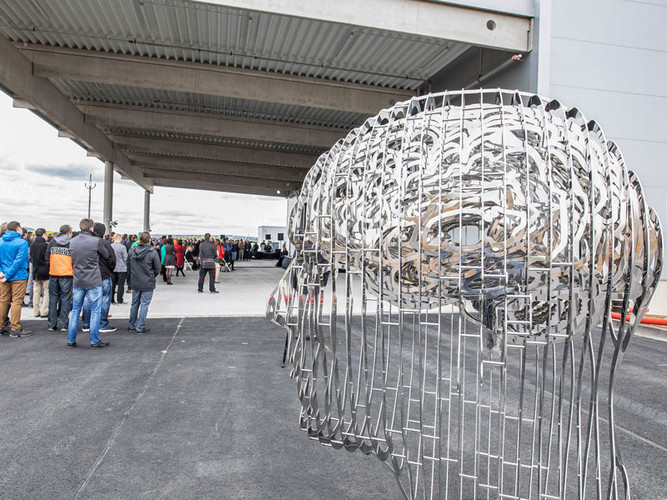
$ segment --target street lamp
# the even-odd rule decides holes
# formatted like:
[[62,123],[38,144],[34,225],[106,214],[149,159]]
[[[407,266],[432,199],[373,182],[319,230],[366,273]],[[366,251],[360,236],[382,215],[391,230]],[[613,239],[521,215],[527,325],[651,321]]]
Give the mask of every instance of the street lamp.
[[92,183],[92,174],[91,175],[90,173],[89,182],[84,184],[85,186],[88,190],[88,219],[92,218],[91,217],[91,198],[92,190],[96,187],[96,183]]

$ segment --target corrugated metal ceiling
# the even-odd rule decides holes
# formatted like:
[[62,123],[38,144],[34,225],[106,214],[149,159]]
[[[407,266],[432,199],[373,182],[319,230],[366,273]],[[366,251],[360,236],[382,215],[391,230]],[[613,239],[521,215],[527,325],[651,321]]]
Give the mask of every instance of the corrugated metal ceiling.
[[225,8],[213,5],[175,0],[4,0],[0,5],[0,34],[14,41],[180,60],[381,86],[414,90],[466,47],[446,41],[310,20]]
[[[213,136],[194,135],[142,129],[126,128],[107,129],[109,133],[131,137],[153,139],[169,139],[201,143],[270,150],[285,152],[302,153],[318,155],[324,152],[326,148],[311,147],[295,145],[291,145],[283,143],[275,143],[228,138]],[[127,151],[134,151],[132,148]]]
[[256,101],[182,92],[171,91],[76,81],[61,79],[52,79],[52,81],[61,91],[75,102],[96,102],[143,106],[153,108],[202,113],[241,118],[260,119],[309,125],[334,127],[347,130],[361,124],[367,118],[365,114]]

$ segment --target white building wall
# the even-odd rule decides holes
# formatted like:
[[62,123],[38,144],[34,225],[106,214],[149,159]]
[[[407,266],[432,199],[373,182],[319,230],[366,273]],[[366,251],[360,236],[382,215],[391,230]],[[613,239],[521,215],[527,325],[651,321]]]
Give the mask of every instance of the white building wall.
[[[667,116],[667,32],[664,26],[667,16],[667,3],[663,0],[638,1],[626,0],[552,0],[549,95],[569,107],[577,106],[589,120],[594,119],[600,124],[608,139],[619,145],[629,169],[637,173],[642,183],[647,201],[658,213],[664,229],[667,223],[667,128],[664,123]],[[664,281],[651,305],[651,313],[667,314],[667,282]]]
[[[258,226],[258,245],[263,241],[272,243],[274,249],[277,248],[282,248],[282,244],[287,243],[287,228],[284,226]],[[278,234],[283,234],[283,240],[278,240]]]

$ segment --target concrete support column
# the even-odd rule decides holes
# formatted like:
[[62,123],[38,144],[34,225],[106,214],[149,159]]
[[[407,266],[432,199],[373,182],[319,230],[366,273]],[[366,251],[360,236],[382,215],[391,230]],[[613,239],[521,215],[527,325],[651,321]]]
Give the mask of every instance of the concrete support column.
[[145,190],[144,195],[144,212],[143,227],[143,231],[150,232],[150,198],[151,194],[149,190]]
[[111,233],[111,226],[113,206],[113,180],[114,166],[113,162],[105,161],[104,193],[103,219],[106,229],[106,234]]

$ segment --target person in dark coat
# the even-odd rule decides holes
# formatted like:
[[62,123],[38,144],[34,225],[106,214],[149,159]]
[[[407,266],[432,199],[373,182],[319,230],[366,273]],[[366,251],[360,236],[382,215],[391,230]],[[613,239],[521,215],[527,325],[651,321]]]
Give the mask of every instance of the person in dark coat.
[[176,258],[176,252],[173,239],[167,239],[165,243],[162,248],[164,255],[163,265],[165,269],[165,273],[166,279],[168,285],[173,285],[172,280],[172,275],[177,263]]
[[[100,258],[99,263],[102,281],[102,291],[100,321],[100,333],[115,332],[116,328],[109,325],[108,317],[112,296],[113,282],[112,275],[116,265],[116,256],[110,242],[104,238],[106,227],[103,223],[95,222],[93,228],[93,234],[100,239],[102,244],[107,251],[108,257],[104,259]],[[84,332],[88,331],[90,322],[90,301],[84,301],[82,317],[82,328]]]
[[[46,261],[45,257],[48,245],[44,237],[46,231],[42,228],[38,228],[35,232],[35,238],[30,248],[30,256],[32,261],[33,281],[33,301],[34,315],[36,318],[41,317],[47,318],[49,307],[49,267]],[[41,299],[41,307],[40,304],[40,297]]]
[[210,240],[211,236],[210,233],[205,233],[204,240],[199,245],[199,251],[200,265],[198,287],[198,292],[203,294],[203,287],[206,276],[208,273],[209,283],[209,289],[210,293],[219,293],[215,288],[215,270],[217,265],[216,260],[218,257],[218,251],[215,245]]
[[161,261],[159,253],[151,246],[151,240],[149,232],[142,232],[139,238],[139,244],[131,249],[128,256],[127,276],[132,292],[132,301],[128,326],[128,330],[138,333],[145,333],[149,331],[145,326],[148,310],[156,285],[155,280],[161,271]]
[[240,250],[238,241],[236,240],[235,240],[232,245],[231,250],[231,259],[232,265],[231,263],[232,272],[234,269],[234,264],[238,259]]

